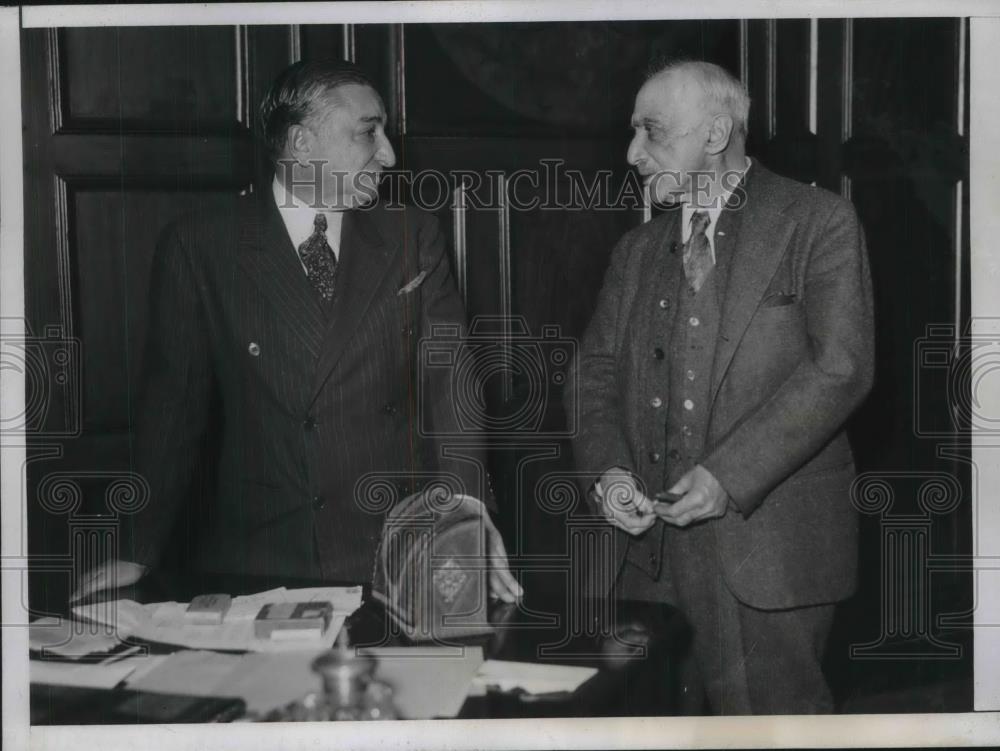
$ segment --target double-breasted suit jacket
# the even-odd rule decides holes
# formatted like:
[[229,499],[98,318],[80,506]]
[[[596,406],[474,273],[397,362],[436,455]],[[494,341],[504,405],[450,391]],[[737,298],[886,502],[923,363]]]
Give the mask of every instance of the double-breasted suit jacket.
[[[437,443],[424,436],[449,431],[451,388],[448,368],[420,368],[418,340],[439,323],[464,326],[464,309],[452,279],[443,236],[433,216],[379,205],[347,212],[343,219],[335,293],[332,303],[324,303],[309,283],[269,191],[259,197],[240,198],[228,212],[185,218],[167,229],[158,247],[152,274],[151,311],[135,445],[135,464],[150,484],[150,504],[134,518],[122,558],[148,564],[157,560],[176,510],[187,496],[192,471],[206,447],[217,457],[214,490],[199,563],[204,570],[370,581],[384,513],[391,501],[441,475],[462,491],[485,499],[485,473],[472,461],[442,457]],[[213,407],[220,413],[221,429],[205,437],[206,416]]]
[[[718,222],[721,227],[728,212],[738,212],[738,230],[715,242],[727,273],[711,367],[705,449],[695,461],[707,468],[730,494],[733,505],[723,518],[702,523],[714,527],[715,554],[727,586],[740,601],[756,608],[775,609],[838,601],[854,591],[856,574],[857,518],[848,496],[855,469],[843,425],[872,386],[874,353],[871,284],[863,234],[852,205],[835,194],[779,177],[755,161]],[[573,446],[579,467],[594,476],[616,465],[633,471],[650,495],[673,484],[660,457],[667,456],[664,410],[651,406],[651,397],[665,395],[669,358],[653,357],[654,347],[670,352],[670,297],[683,279],[679,225],[681,211],[670,211],[624,236],[614,251],[592,321],[582,342],[576,368],[580,429]],[[650,543],[662,539],[664,524],[659,522],[638,539],[616,530],[617,569],[626,557],[655,576],[661,563]]]

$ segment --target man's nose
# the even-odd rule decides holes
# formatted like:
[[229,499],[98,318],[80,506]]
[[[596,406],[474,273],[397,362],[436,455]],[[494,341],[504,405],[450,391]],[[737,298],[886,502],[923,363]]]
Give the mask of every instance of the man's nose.
[[379,147],[376,153],[376,159],[383,169],[387,169],[392,167],[395,163],[395,155],[391,144],[385,135],[381,133]]
[[628,164],[633,166],[637,166],[643,155],[643,150],[640,138],[640,134],[635,134],[631,140],[627,150],[626,157]]

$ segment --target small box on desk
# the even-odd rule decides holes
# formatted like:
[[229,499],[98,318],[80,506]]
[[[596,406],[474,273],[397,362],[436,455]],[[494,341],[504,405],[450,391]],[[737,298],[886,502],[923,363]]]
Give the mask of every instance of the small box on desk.
[[188,606],[185,612],[186,619],[193,624],[217,625],[222,623],[232,603],[232,597],[227,594],[208,594],[195,597]]
[[264,605],[254,620],[254,633],[257,638],[286,639],[319,637],[325,632],[332,618],[333,608],[331,602],[305,602],[301,603],[275,603]]

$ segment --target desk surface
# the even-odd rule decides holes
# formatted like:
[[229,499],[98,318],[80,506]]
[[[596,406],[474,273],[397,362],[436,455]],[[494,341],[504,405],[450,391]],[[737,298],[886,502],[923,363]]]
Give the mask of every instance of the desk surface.
[[[458,640],[462,644],[481,645],[487,658],[567,665],[584,665],[598,668],[598,673],[568,697],[537,700],[511,692],[466,698],[459,717],[478,718],[666,715],[678,706],[678,661],[688,647],[689,633],[681,615],[669,605],[655,603],[586,600],[573,602],[549,582],[525,580],[525,599],[516,605],[494,604],[489,617],[496,631],[492,634]],[[111,708],[125,695],[124,690],[98,691],[34,684],[31,688],[31,720],[33,724],[98,724],[107,722]],[[142,582],[141,586],[118,591],[117,596],[144,602],[171,600],[184,601],[199,593],[224,591],[236,595],[262,591],[277,586],[296,587],[331,585],[326,583],[265,579],[257,577],[210,576],[184,581],[168,576],[158,576]],[[364,605],[348,620],[353,642],[363,644],[404,644],[380,605],[366,594]],[[175,647],[154,644],[154,651],[176,651]]]

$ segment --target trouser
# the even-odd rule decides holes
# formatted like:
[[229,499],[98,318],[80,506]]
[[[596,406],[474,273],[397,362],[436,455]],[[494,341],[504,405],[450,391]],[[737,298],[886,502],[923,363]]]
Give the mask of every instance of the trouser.
[[761,610],[741,602],[729,589],[719,565],[714,530],[710,524],[700,524],[684,529],[673,529],[665,536],[671,579],[670,588],[693,628],[695,657],[713,714],[805,714],[833,712],[832,695],[822,671],[823,654],[833,621],[835,605],[829,604],[781,610]]
[[714,540],[705,539],[712,530],[703,525],[679,531],[688,539],[677,545],[677,535],[670,535],[676,547],[656,579],[625,561],[615,583],[616,598],[664,602],[676,605],[686,617],[694,632],[690,659],[680,670],[688,698],[680,710],[684,714],[699,713],[701,704],[696,696],[703,691],[713,714],[812,714],[833,712],[832,696],[822,670],[823,653],[832,624],[835,606],[831,604],[783,610],[761,610],[742,603],[730,591],[716,562]]

